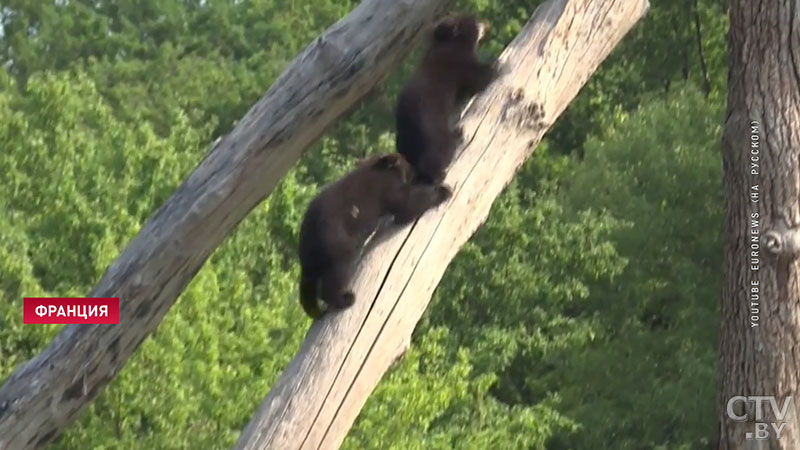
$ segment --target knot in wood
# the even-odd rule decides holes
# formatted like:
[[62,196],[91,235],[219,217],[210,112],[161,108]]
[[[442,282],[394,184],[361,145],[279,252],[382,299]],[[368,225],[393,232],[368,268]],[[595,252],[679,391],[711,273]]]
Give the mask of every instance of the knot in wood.
[[510,122],[515,128],[526,130],[538,131],[546,127],[543,120],[544,114],[542,106],[536,102],[526,101],[525,95],[523,89],[517,88],[510,92],[502,113],[502,120]]
[[770,254],[775,255],[785,255],[796,256],[800,251],[800,232],[796,229],[779,230],[775,229],[764,233],[761,240],[763,245]]

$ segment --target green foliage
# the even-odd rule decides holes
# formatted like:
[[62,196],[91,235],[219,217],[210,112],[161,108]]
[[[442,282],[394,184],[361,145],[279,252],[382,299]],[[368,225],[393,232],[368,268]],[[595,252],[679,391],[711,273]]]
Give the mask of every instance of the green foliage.
[[[717,148],[726,75],[725,2],[653,0],[649,14],[608,59],[492,208],[490,218],[450,265],[404,359],[380,383],[342,446],[349,449],[587,449],[602,448],[678,450],[707,447],[712,415],[721,212],[720,160]],[[123,248],[204,156],[210,142],[229,131],[302,47],[355,6],[354,0],[252,0],[42,1],[0,0],[0,263],[0,379],[45,346],[59,326],[22,326],[21,297],[43,295],[86,295]],[[387,81],[382,92],[327,133],[211,257],[160,325],[83,417],[53,447],[60,449],[168,449],[229,448],[302,342],[308,323],[296,301],[296,228],[307,203],[321,185],[344,173],[357,157],[393,150],[392,100],[421,53],[417,52]],[[473,10],[493,23],[483,54],[496,56],[521,28],[538,2],[462,0],[457,9]],[[695,13],[700,23],[705,75],[698,47]]]
[[[583,154],[583,145],[589,135],[601,136],[614,122],[619,110],[629,111],[651,97],[668,95],[673,88],[688,83],[698,86],[705,86],[707,78],[709,99],[719,102],[724,100],[727,76],[726,55],[727,1],[705,0],[651,0],[649,12],[634,28],[603,64],[601,69],[588,81],[581,94],[573,101],[549,134],[548,139],[557,142],[560,152]],[[695,12],[700,21],[699,33],[702,46],[702,55],[698,46],[698,32],[695,23]],[[701,61],[705,61],[705,71]]]
[[597,326],[594,342],[553,355],[546,363],[558,365],[557,371],[530,370],[543,386],[562,384],[563,412],[584,425],[574,436],[559,438],[551,448],[590,448],[610,436],[617,436],[615,449],[657,448],[662,449],[707,448],[713,424],[716,366],[716,343],[721,257],[722,192],[719,147],[722,117],[720,105],[709,103],[697,89],[684,88],[663,100],[650,101],[634,114],[621,114],[617,125],[606,131],[604,140],[590,139],[586,145],[586,160],[565,178],[563,200],[577,209],[599,208],[633,226],[614,231],[613,246],[630,262],[623,273],[613,281],[600,280],[590,285],[590,295],[581,314]]
[[87,290],[114,258],[109,253],[125,243],[133,236],[154,207],[164,201],[197,161],[198,151],[208,135],[207,131],[191,129],[179,108],[171,111],[173,131],[168,137],[157,137],[147,122],[139,121],[132,126],[115,119],[109,106],[97,92],[91,80],[82,75],[74,76],[37,76],[29,79],[23,95],[5,100],[0,137],[9,150],[0,155],[0,181],[10,194],[6,205],[8,209],[25,217],[27,234],[38,247],[30,254],[35,274],[45,289],[56,291],[71,289]]
[[[170,137],[159,138],[145,120],[133,126],[115,119],[108,104],[84,75],[31,77],[21,96],[10,90],[0,95],[0,142],[14,143],[0,157],[0,180],[9,196],[4,198],[3,239],[0,244],[0,281],[6,301],[1,304],[3,320],[9,324],[0,331],[0,354],[11,356],[0,360],[0,373],[8,375],[15,365],[45,345],[57,327],[21,326],[20,297],[50,292],[60,295],[81,295],[87,291],[151,213],[181,182],[203,154],[209,130],[191,128],[179,109],[174,112]],[[147,340],[112,386],[91,408],[90,413],[59,442],[62,448],[102,448],[115,441],[114,448],[202,448],[207,441],[229,446],[291,354],[283,349],[300,344],[302,317],[286,299],[294,290],[296,271],[287,271],[288,251],[279,239],[268,243],[262,254],[250,243],[262,233],[264,223],[277,231],[297,223],[300,212],[292,200],[308,199],[312,191],[299,187],[289,175],[271,201],[259,208],[194,279],[153,339]],[[173,434],[176,427],[185,431],[180,437]],[[152,386],[164,388],[153,393]],[[248,264],[238,262],[243,255]]]

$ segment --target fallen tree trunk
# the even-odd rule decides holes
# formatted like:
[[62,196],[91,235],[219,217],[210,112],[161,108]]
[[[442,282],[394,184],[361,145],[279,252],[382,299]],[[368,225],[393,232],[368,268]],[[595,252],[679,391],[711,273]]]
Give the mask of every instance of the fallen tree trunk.
[[235,449],[333,449],[339,447],[369,395],[390,366],[408,347],[411,334],[427,305],[449,262],[487,216],[491,205],[555,120],[564,110],[598,66],[649,7],[648,0],[549,0],[538,8],[521,32],[500,56],[509,71],[470,104],[461,121],[465,134],[465,142],[449,171],[446,182],[454,187],[454,195],[447,205],[427,213],[415,224],[391,235],[382,233],[381,241],[368,252],[354,282],[357,303],[345,312],[328,315],[313,325],[299,353],[284,372],[242,434]]
[[235,227],[271,191],[309,145],[390,73],[409,51],[424,27],[443,11],[449,0],[366,0],[302,51],[228,136],[216,143],[208,156],[150,220],[106,272],[90,296],[120,298],[120,321],[119,325],[67,326],[39,355],[16,370],[0,389],[0,449],[33,449],[52,441],[79,415],[123,367],[130,356],[154,329],[212,252]]

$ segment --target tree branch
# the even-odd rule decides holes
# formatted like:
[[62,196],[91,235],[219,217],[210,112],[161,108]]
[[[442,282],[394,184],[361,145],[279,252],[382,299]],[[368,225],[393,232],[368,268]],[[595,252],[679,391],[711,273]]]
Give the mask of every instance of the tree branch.
[[781,226],[771,230],[766,231],[762,237],[761,242],[769,254],[776,256],[787,256],[791,258],[796,258],[800,253],[800,229],[796,228],[788,228]]
[[365,0],[345,18],[337,22],[305,49],[225,138],[214,146],[205,159],[150,220],[105,273],[91,296],[120,298],[121,308],[119,325],[67,326],[40,355],[16,370],[0,389],[0,449],[33,449],[52,441],[83,411],[123,367],[130,356],[157,326],[178,296],[214,250],[256,204],[264,199],[310,144],[393,70],[409,51],[423,27],[439,15],[450,0]]
[[382,233],[375,246],[366,254],[354,283],[357,304],[341,313],[328,314],[312,326],[299,353],[284,372],[241,435],[235,449],[337,449],[372,391],[393,361],[407,349],[412,333],[446,268],[461,247],[487,217],[491,205],[546,132],[600,64],[649,7],[647,0],[549,0],[539,7],[517,37],[500,57],[511,69],[468,107],[461,122],[467,139],[449,170],[446,182],[454,187],[454,195],[447,205],[425,214],[417,223],[391,234]]

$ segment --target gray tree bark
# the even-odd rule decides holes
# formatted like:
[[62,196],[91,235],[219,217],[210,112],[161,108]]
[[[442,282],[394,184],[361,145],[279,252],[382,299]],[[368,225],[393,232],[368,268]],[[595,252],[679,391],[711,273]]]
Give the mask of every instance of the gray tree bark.
[[414,224],[390,234],[382,233],[362,262],[353,284],[357,303],[341,313],[327,315],[313,325],[298,355],[289,365],[238,440],[235,449],[338,449],[372,390],[390,366],[407,349],[413,329],[423,313],[449,262],[486,218],[492,204],[555,121],[600,64],[647,10],[648,0],[549,0],[538,8],[523,29],[499,58],[509,71],[469,105],[461,121],[466,138],[447,174],[446,183],[454,187],[454,197],[445,205],[427,213]]
[[[778,0],[767,2],[731,0],[730,7],[728,111],[723,138],[724,185],[727,214],[724,241],[724,272],[721,305],[717,449],[800,449],[800,424],[798,420],[798,383],[800,371],[800,267],[798,262],[800,215],[800,50],[800,5],[797,0]],[[761,403],[753,399],[746,400],[736,396],[774,396],[775,404]],[[785,418],[778,417],[784,405],[788,405]],[[774,426],[783,427],[780,440]]]
[[259,101],[248,112],[231,133],[215,144],[207,157],[148,222],[101,278],[91,297],[120,297],[120,321],[119,325],[67,326],[40,355],[18,368],[0,389],[0,450],[35,449],[52,441],[75,420],[123,367],[130,356],[155,329],[178,296],[214,250],[235,227],[270,192],[310,144],[390,73],[409,51],[423,28],[443,12],[450,0],[366,0],[302,51]]

